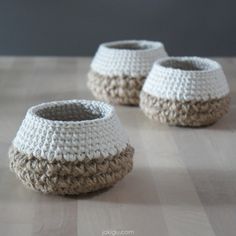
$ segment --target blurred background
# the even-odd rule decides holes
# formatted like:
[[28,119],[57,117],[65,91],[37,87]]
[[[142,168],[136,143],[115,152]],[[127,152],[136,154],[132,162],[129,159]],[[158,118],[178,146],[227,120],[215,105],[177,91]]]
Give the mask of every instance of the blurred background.
[[86,56],[93,55],[98,46],[101,42],[108,41],[126,39],[140,39],[159,40],[164,43],[170,55],[226,56],[231,56],[236,55],[236,19],[235,14],[236,4],[236,0],[122,0],[43,0],[39,1],[35,0],[4,0],[0,2],[0,55],[35,55]]

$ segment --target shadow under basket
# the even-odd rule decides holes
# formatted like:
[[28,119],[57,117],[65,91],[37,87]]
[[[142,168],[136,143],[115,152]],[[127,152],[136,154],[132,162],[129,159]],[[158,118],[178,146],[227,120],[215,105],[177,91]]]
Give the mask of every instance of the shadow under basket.
[[66,195],[75,195],[90,192],[109,187],[113,185],[120,180],[132,170],[134,149],[131,146],[113,107],[105,103],[85,100],[73,100],[67,101],[44,103],[29,109],[23,122],[9,150],[10,168],[14,172],[24,185],[33,190],[40,191],[44,193],[48,193]]
[[140,106],[145,115],[151,119],[156,120],[162,123],[166,123],[172,125],[194,127],[205,126],[213,124],[228,112],[230,100],[228,83],[227,82],[221,66],[216,62],[210,59],[194,57],[172,57],[160,60],[155,63],[143,87],[140,97]]
[[139,95],[145,80],[155,60],[167,56],[164,47],[161,42],[157,42],[142,40],[127,40],[125,41],[121,41],[105,43],[100,45],[92,62],[90,71],[88,74],[88,87],[96,98],[102,100],[115,104],[132,105],[139,105]]

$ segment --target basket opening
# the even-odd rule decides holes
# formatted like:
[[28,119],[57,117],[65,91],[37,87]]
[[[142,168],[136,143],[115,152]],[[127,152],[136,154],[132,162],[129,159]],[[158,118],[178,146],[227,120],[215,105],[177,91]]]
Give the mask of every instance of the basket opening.
[[211,66],[207,63],[206,62],[192,59],[185,59],[187,60],[180,59],[182,60],[176,59],[168,59],[170,60],[163,61],[161,64],[163,67],[177,69],[188,71],[205,71],[211,69]]
[[123,43],[119,43],[108,45],[108,48],[119,49],[134,50],[143,50],[152,48],[152,46],[146,43],[141,43],[129,42],[125,42]]
[[82,104],[75,104],[71,103],[73,104],[60,104],[49,107],[43,108],[37,111],[36,114],[38,116],[45,119],[55,121],[77,121],[92,120],[102,118],[105,116],[105,112],[98,107],[93,107]]

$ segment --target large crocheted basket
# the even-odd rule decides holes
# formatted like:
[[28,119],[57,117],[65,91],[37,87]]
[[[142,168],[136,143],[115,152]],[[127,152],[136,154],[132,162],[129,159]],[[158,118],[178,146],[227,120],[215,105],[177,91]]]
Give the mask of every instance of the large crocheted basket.
[[105,43],[101,44],[92,62],[90,71],[88,75],[88,85],[94,96],[98,99],[117,104],[130,105],[139,105],[139,95],[145,79],[149,72],[154,62],[158,59],[167,56],[167,54],[162,43],[158,42],[142,40],[128,40],[126,41],[120,41]]
[[102,102],[83,100],[71,100],[67,101],[51,102],[38,105],[29,109],[23,122],[9,150],[10,165],[11,169],[25,185],[31,189],[40,191],[44,193],[63,194],[61,195],[86,193],[108,187],[113,185],[131,171],[133,162],[132,159],[134,150],[131,146],[113,107]]
[[209,125],[215,122],[227,112],[229,107],[229,87],[221,66],[216,62],[210,59],[195,57],[172,57],[159,60],[155,63],[142,89],[140,101],[140,107],[149,118],[173,125],[188,126],[204,126]]

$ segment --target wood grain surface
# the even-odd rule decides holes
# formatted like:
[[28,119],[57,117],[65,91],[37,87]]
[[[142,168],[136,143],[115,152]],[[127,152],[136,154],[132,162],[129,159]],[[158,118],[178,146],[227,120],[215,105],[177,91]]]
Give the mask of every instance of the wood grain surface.
[[85,58],[21,57],[0,57],[0,64],[0,219],[0,235],[9,236],[43,235],[47,236],[56,235],[67,236],[80,235],[86,236],[95,235],[108,235],[112,232],[121,235],[122,231],[131,231],[126,235],[155,236],[236,236],[236,230],[236,64],[236,58],[215,58],[222,64],[229,82],[231,91],[231,108],[229,114],[212,126],[198,129],[171,127],[153,122],[145,117],[138,107],[116,106],[117,112],[130,137],[131,142],[136,150],[134,161],[134,169],[127,177],[112,188],[108,190],[80,197],[65,197],[46,195],[25,189],[8,168],[8,148],[28,108],[33,105],[47,101],[67,99],[93,99],[86,86],[86,77],[91,59]]

